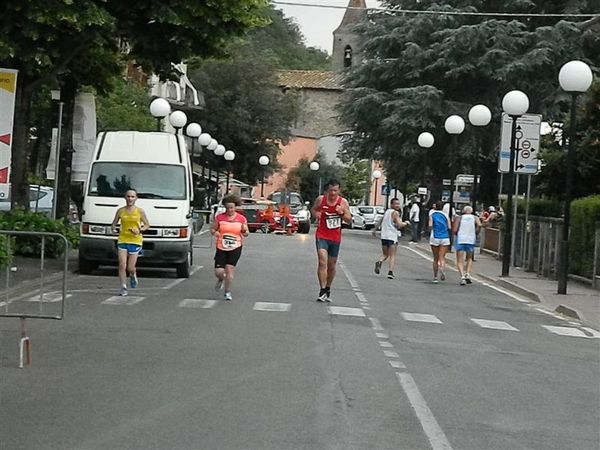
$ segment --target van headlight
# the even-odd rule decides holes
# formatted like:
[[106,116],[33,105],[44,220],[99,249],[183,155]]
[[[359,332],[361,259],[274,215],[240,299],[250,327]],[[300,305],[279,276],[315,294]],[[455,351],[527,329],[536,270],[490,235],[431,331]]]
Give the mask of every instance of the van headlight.
[[89,224],[83,224],[82,231],[83,234],[98,235],[111,235],[113,234],[110,226],[99,225]]
[[180,235],[180,228],[170,228],[166,229],[163,229],[162,232],[162,236],[165,237],[179,237]]

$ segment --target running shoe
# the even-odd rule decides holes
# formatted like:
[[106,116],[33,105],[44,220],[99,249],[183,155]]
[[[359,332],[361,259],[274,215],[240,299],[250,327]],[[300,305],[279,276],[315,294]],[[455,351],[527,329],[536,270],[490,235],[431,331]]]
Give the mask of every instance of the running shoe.
[[136,274],[132,274],[130,277],[130,287],[133,289],[137,288],[138,284],[138,280]]
[[120,294],[118,295],[125,297],[123,296],[128,296],[128,291],[126,286],[123,286],[120,291]]
[[377,261],[375,264],[374,272],[379,275],[382,264],[382,262],[381,261]]
[[325,301],[327,302],[331,302],[332,301],[331,298],[330,288],[328,287],[325,288],[326,292],[326,297]]
[[217,279],[217,280],[214,287],[217,292],[221,290],[223,287],[223,280]]
[[465,280],[467,284],[472,284],[472,280],[471,279],[470,274],[466,274],[465,276]]
[[389,279],[393,279],[395,278],[393,272],[391,271],[389,271],[387,275],[388,280]]
[[440,280],[443,281],[445,280],[446,276],[445,277],[445,273],[442,269],[440,272]]
[[464,276],[462,279],[461,277],[460,285],[463,286],[467,284],[466,278]]
[[232,296],[231,292],[225,292],[224,295],[224,300],[227,301],[232,301]]
[[436,284],[439,283],[439,282],[437,278],[434,278],[432,281],[432,283]]
[[321,289],[318,296],[316,301],[319,302],[323,302],[330,301],[328,298],[326,289]]

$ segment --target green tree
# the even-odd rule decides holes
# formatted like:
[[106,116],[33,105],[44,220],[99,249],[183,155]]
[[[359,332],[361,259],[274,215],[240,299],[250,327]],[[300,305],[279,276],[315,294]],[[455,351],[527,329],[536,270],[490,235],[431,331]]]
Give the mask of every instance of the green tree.
[[[193,83],[202,89],[206,104],[202,111],[190,113],[190,120],[196,121],[222,144],[228,149],[235,151],[236,157],[231,166],[235,176],[251,184],[261,179],[262,169],[258,162],[260,155],[267,155],[273,163],[269,165],[269,170],[276,168],[275,162],[280,150],[279,144],[288,142],[291,128],[297,116],[297,101],[293,95],[283,93],[276,85],[274,68],[250,45],[242,44],[230,50],[231,57],[227,59],[190,60],[189,65],[189,76]],[[225,164],[222,157],[211,157],[213,166],[223,170]]]
[[[475,149],[482,145],[482,192],[489,197],[496,193],[496,159],[502,96],[511,89],[519,89],[528,93],[531,103],[530,111],[553,116],[563,108],[557,82],[558,71],[564,62],[576,58],[600,63],[600,37],[589,30],[585,31],[576,24],[551,18],[514,20],[441,14],[406,14],[389,12],[371,15],[368,24],[358,27],[365,41],[365,62],[350,71],[347,78],[348,96],[341,108],[342,119],[355,130],[343,149],[350,156],[360,158],[374,158],[382,160],[392,183],[403,186],[410,182],[426,181],[434,192],[440,193],[442,179],[448,176],[452,144],[456,157],[452,164],[455,173],[469,171],[475,157]],[[591,5],[581,2],[576,5],[567,1],[456,1],[438,2],[429,1],[387,1],[384,5],[432,11],[448,11],[562,12],[572,5],[577,12],[591,12]],[[443,127],[445,117],[456,113],[466,119],[469,108],[476,103],[488,104],[493,113],[492,123],[484,130],[477,133],[470,127],[457,139],[450,139]],[[436,137],[436,144],[429,150],[417,148],[417,136],[424,131],[431,131]]]
[[149,105],[150,101],[148,97],[147,90],[125,79],[119,78],[115,83],[114,89],[106,95],[97,96],[97,125],[98,131],[114,131],[123,130],[154,131],[156,128],[155,120],[149,115]]
[[[0,10],[0,24],[3,31],[0,37],[0,66],[19,70],[17,89],[11,177],[13,205],[28,207],[27,184],[27,161],[30,153],[29,142],[31,104],[34,94],[46,83],[60,80],[67,106],[65,118],[72,118],[72,99],[77,88],[84,83],[101,89],[106,81],[101,79],[104,74],[114,74],[113,68],[118,59],[118,42],[126,42],[131,57],[148,70],[164,74],[170,73],[172,62],[178,62],[191,55],[210,55],[220,52],[228,38],[263,22],[261,14],[267,4],[266,0],[247,0],[215,4],[186,1],[139,2],[135,3],[110,0],[55,1],[51,3],[39,0],[33,0],[26,2],[4,2]],[[65,139],[70,139],[71,134],[67,128],[64,133]]]
[[[327,182],[331,179],[337,179],[341,181],[343,168],[338,165],[332,164],[317,156],[314,160],[320,163],[319,171],[314,171],[310,169],[310,161],[306,158],[302,158],[297,165],[288,172],[288,177],[286,181],[286,188],[299,192],[303,199],[312,203],[322,192]],[[346,195],[345,186],[342,184],[341,189],[342,195]],[[321,192],[319,192],[319,186],[321,186]]]
[[370,163],[366,160],[358,160],[356,161],[352,161],[348,164],[342,167],[341,175],[343,188],[343,194],[350,204],[357,204],[364,200],[370,188]]

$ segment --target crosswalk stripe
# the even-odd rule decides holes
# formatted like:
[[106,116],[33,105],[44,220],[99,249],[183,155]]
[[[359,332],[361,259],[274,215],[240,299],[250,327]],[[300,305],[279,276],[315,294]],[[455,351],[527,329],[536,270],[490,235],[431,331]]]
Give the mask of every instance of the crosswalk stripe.
[[290,311],[291,305],[287,303],[283,303],[261,302],[255,302],[253,309],[259,311],[283,312]]
[[429,314],[413,313],[401,312],[402,317],[406,320],[409,321],[421,322],[434,323],[442,324],[443,322],[434,315]]
[[102,304],[114,305],[125,306],[130,306],[139,303],[145,299],[145,297],[135,296],[112,296],[102,302]]
[[215,306],[218,300],[195,299],[183,299],[178,305],[179,307],[196,308],[206,309],[211,308]]
[[333,315],[355,316],[356,317],[366,317],[364,310],[360,308],[341,307],[335,306],[328,306],[328,312]]
[[470,320],[479,325],[480,327],[490,329],[504,330],[515,331],[519,331],[518,329],[503,321],[488,320],[482,319],[477,319],[471,318]]
[[581,337],[589,337],[581,330],[576,328],[568,327],[554,326],[550,326],[542,325],[542,327],[553,333],[560,335],[566,336]]

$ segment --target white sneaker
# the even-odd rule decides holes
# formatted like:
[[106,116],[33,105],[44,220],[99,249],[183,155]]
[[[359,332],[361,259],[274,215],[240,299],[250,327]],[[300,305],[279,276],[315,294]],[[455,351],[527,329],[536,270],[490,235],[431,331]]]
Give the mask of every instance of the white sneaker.
[[216,292],[220,291],[223,287],[223,280],[217,279],[217,283],[216,281],[214,288]]
[[128,291],[126,286],[123,286],[120,291],[120,296],[128,296]]
[[467,284],[472,284],[472,280],[471,279],[470,274],[467,273],[465,276],[465,280]]

